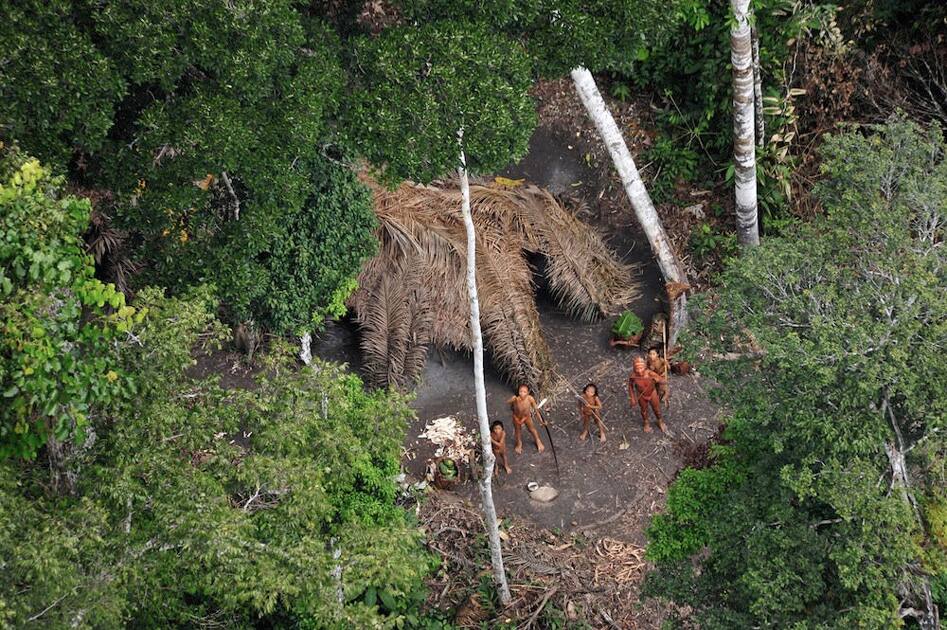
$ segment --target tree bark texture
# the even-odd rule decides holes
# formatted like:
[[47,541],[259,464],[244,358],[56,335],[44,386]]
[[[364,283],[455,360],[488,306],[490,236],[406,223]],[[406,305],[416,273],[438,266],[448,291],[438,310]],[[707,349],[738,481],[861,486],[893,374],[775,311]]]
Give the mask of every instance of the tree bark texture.
[[[620,131],[605,103],[590,72],[585,67],[577,67],[570,72],[580,98],[607,148],[640,224],[645,232],[662,274],[667,283],[687,284],[686,274],[682,265],[674,252],[667,235]],[[686,295],[682,291],[670,304],[670,327],[668,345],[674,347],[678,334],[687,324]]]
[[751,34],[748,18],[750,0],[730,0],[735,22],[731,28],[731,58],[733,69],[733,96],[734,168],[738,242],[745,246],[757,246],[759,242],[755,148],[754,83]]
[[757,29],[754,25],[751,29],[753,64],[754,90],[754,100],[755,106],[754,110],[756,129],[756,137],[757,145],[761,148],[765,146],[765,125],[763,111],[760,58],[759,41]]
[[62,496],[71,496],[75,495],[77,479],[75,473],[69,469],[68,461],[69,457],[70,443],[60,441],[56,438],[53,428],[50,427],[47,442],[47,457],[50,474],[50,486],[54,494]]
[[470,323],[473,351],[475,400],[482,450],[484,469],[479,484],[486,528],[488,534],[492,568],[501,603],[505,606],[511,602],[511,596],[504,568],[497,516],[492,493],[492,481],[495,464],[495,458],[492,447],[486,401],[483,365],[483,340],[480,323],[480,311],[476,278],[476,234],[471,212],[469,184],[463,147],[463,128],[457,132],[460,149],[460,164],[458,171],[460,179],[462,196],[462,214],[466,231],[467,259],[466,279],[470,305]]

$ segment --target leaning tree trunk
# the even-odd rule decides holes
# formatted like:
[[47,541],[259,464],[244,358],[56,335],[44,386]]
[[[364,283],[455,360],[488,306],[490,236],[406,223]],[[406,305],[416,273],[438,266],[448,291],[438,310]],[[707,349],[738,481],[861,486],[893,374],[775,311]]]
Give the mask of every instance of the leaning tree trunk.
[[[577,67],[570,72],[580,98],[607,148],[640,224],[645,232],[666,283],[675,283],[682,287],[687,283],[686,274],[672,247],[621,133],[607,107],[590,72],[585,67]],[[668,344],[673,348],[679,333],[687,323],[686,295],[681,291],[678,296],[670,295],[670,327]]]
[[748,18],[750,0],[730,0],[735,19],[731,31],[731,58],[733,69],[733,94],[734,169],[738,242],[745,246],[755,246],[759,244],[755,148],[754,82],[751,34]]
[[757,29],[754,25],[751,29],[753,63],[754,91],[754,110],[756,129],[756,140],[757,144],[761,149],[765,144],[765,126],[763,114],[763,109],[759,41]]
[[466,232],[467,260],[466,279],[470,305],[470,324],[473,350],[475,399],[482,450],[484,469],[479,484],[496,586],[499,592],[501,603],[505,606],[511,602],[511,596],[504,569],[497,517],[492,494],[492,480],[496,458],[493,453],[486,402],[483,365],[483,340],[480,323],[480,312],[476,279],[476,234],[471,212],[469,184],[463,147],[463,129],[459,129],[458,134],[460,161],[459,172],[462,196],[462,214]]

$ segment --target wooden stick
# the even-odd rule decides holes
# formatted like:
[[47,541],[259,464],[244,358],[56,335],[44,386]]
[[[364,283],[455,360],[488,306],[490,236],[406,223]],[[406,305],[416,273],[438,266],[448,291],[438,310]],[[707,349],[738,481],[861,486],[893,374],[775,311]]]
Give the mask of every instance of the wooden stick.
[[558,585],[546,592],[546,593],[539,605],[530,617],[524,627],[527,629],[531,627],[534,623],[550,598],[558,591]]
[[666,396],[665,403],[666,409],[669,409],[670,388],[669,369],[669,365],[667,351],[667,328],[668,322],[666,320],[662,328],[663,349],[665,365],[664,375],[666,380],[665,385]]

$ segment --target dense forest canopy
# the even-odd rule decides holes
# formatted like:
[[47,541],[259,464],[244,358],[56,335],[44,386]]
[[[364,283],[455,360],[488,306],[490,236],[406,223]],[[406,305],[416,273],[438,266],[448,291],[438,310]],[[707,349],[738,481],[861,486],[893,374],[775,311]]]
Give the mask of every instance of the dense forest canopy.
[[[367,390],[358,377],[335,364],[298,365],[287,341],[345,314],[364,264],[378,252],[376,215],[366,173],[393,190],[405,179],[426,183],[456,176],[461,146],[473,174],[492,175],[523,156],[538,123],[538,89],[581,65],[592,71],[617,104],[640,94],[651,125],[641,158],[652,195],[668,217],[694,202],[684,190],[732,187],[731,8],[721,0],[397,0],[376,2],[21,0],[0,6],[0,574],[0,627],[447,627],[443,613],[426,608],[426,579],[444,561],[427,550],[397,479],[411,407],[395,390]],[[680,622],[705,627],[897,627],[947,606],[947,364],[947,300],[944,242],[947,178],[943,125],[947,123],[947,10],[942,2],[875,0],[833,3],[757,0],[752,20],[763,84],[756,166],[763,240],[752,252],[736,248],[730,207],[715,203],[682,241],[694,285],[707,289],[695,305],[685,353],[718,382],[727,425],[704,459],[680,471],[650,529],[648,593],[691,613]],[[234,386],[200,365],[232,337],[231,327],[248,332],[258,352],[246,383]]]
[[[720,355],[737,340],[753,339],[756,347],[743,358],[713,363],[712,373],[723,386],[718,393],[733,411],[721,443],[714,448],[709,468],[684,471],[668,497],[668,514],[657,517],[652,525],[650,555],[660,562],[653,580],[654,591],[695,606],[706,627],[793,626],[815,618],[831,627],[887,627],[897,623],[898,602],[920,593],[925,575],[940,573],[931,587],[940,602],[945,593],[944,485],[947,373],[942,356],[947,334],[947,254],[942,247],[947,167],[944,138],[938,128],[926,133],[909,123],[895,122],[867,136],[850,134],[832,138],[824,145],[826,179],[817,192],[828,214],[768,241],[723,274],[719,299],[695,329],[706,352]],[[696,573],[689,557],[704,550],[710,553]]]

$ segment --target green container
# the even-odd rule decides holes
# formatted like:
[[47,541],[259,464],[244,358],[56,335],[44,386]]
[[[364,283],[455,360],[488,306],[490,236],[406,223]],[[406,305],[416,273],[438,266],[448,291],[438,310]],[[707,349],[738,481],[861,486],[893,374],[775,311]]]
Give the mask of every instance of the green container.
[[451,458],[446,458],[439,463],[439,471],[445,479],[451,479],[457,476],[457,467],[455,462]]
[[639,317],[631,311],[624,311],[617,319],[612,329],[614,336],[619,339],[628,339],[642,333],[643,329],[643,324]]

